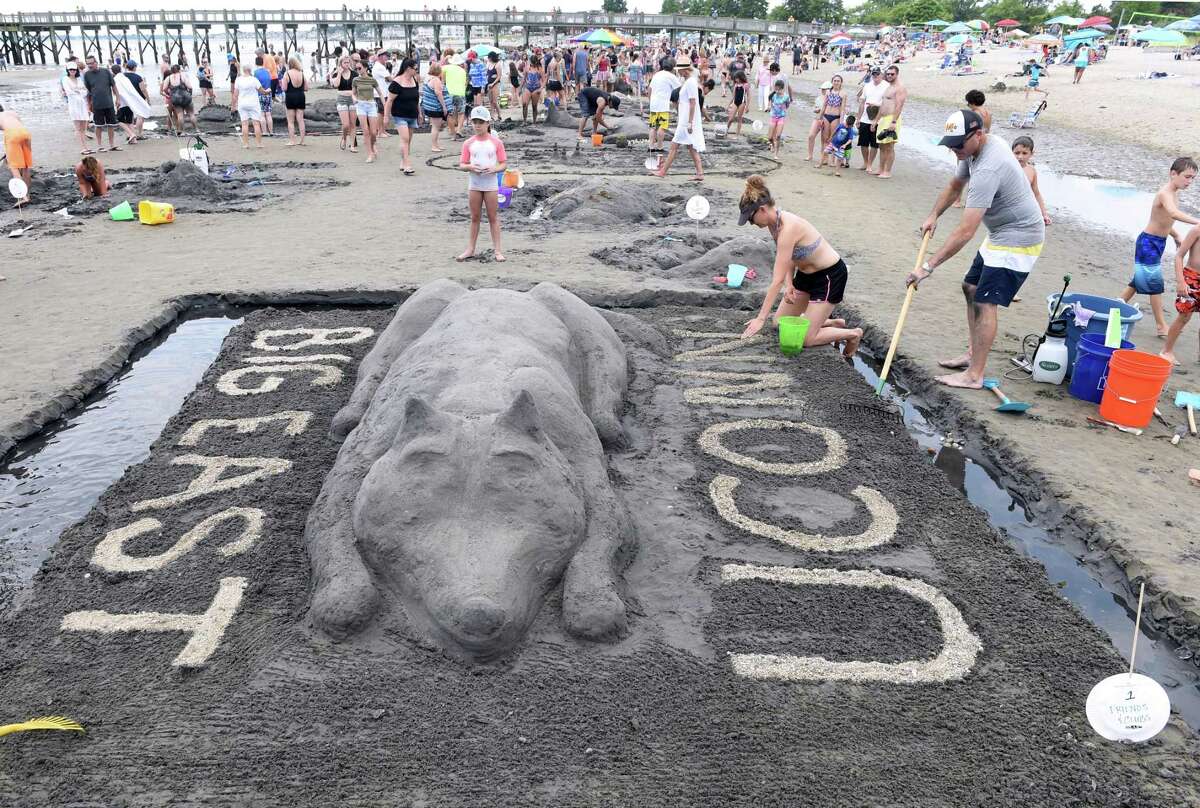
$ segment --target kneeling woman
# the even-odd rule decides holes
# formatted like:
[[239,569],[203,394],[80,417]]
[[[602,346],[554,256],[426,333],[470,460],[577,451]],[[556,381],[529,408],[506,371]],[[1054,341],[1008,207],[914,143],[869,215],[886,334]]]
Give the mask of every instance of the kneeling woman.
[[839,255],[810,222],[796,215],[778,209],[761,175],[753,175],[748,179],[740,203],[741,214],[739,224],[750,222],[770,231],[777,245],[772,281],[767,291],[758,316],[749,322],[742,336],[749,337],[762,330],[781,288],[786,292],[775,316],[806,316],[812,324],[805,338],[805,347],[844,342],[843,356],[851,357],[858,349],[863,333],[861,328],[845,328],[845,320],[828,318],[834,307],[842,302],[848,275],[847,267]]

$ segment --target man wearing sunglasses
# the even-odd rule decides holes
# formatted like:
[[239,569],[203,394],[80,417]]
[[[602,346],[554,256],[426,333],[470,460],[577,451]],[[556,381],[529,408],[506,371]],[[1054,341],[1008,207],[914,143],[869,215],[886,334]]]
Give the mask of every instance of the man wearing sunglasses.
[[876,139],[879,152],[880,169],[878,176],[885,179],[890,178],[895,159],[895,145],[899,139],[902,111],[907,99],[907,90],[899,80],[899,67],[894,64],[884,70],[883,78],[887,88],[883,96],[876,128]]
[[962,282],[968,323],[968,349],[962,356],[938,362],[943,367],[960,371],[938,377],[938,381],[950,387],[981,388],[987,361],[997,330],[998,307],[1007,307],[1027,278],[1042,250],[1045,228],[1041,210],[1023,170],[1005,141],[985,131],[982,117],[970,109],[957,111],[947,119],[940,145],[948,147],[959,160],[954,175],[935,203],[932,211],[921,226],[922,233],[933,233],[939,217],[956,201],[963,188],[967,186],[966,205],[959,223],[939,250],[918,269],[908,275],[907,284],[917,285],[972,241],[981,222],[988,232]]

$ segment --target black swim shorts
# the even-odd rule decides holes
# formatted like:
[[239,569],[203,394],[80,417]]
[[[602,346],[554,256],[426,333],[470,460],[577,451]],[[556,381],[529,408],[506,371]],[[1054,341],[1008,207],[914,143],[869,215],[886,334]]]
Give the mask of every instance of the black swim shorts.
[[978,253],[964,278],[964,283],[975,286],[974,302],[978,304],[992,304],[1004,307],[1008,307],[1027,278],[1029,274],[1006,268],[985,266],[983,256]]
[[828,302],[836,305],[842,302],[848,278],[848,268],[841,258],[834,265],[813,273],[793,272],[792,285],[796,292],[809,295],[810,302]]
[[858,123],[858,136],[857,145],[861,148],[878,148],[875,129],[872,124],[862,123]]

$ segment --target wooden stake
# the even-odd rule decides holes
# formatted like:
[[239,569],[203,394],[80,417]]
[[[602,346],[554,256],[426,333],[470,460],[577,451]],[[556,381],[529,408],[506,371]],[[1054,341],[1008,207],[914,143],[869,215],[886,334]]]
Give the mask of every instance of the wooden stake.
[[1138,635],[1140,630],[1140,618],[1142,611],[1145,586],[1144,580],[1140,586],[1139,596],[1132,642],[1129,672],[1132,676],[1134,670]]
[[[918,287],[914,285],[909,285],[882,369],[879,378],[876,389],[877,395],[881,395],[888,374],[891,366],[914,293]],[[914,267],[914,272],[920,268],[924,262],[932,231],[926,231]]]

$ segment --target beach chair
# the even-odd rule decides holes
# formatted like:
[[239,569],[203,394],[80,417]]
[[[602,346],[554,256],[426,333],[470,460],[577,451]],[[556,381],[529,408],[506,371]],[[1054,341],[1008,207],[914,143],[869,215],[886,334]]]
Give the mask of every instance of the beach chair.
[[1044,99],[1034,108],[1024,113],[1016,112],[1011,114],[1008,124],[1010,128],[1031,128],[1035,127],[1038,116],[1046,109],[1047,104]]

